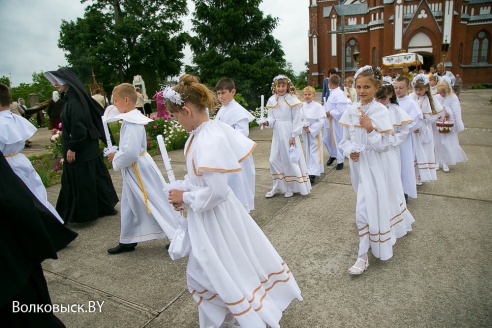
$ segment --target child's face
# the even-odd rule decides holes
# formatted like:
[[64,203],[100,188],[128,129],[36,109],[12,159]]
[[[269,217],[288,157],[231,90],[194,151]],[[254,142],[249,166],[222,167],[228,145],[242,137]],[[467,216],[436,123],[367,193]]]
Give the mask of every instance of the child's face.
[[181,111],[173,112],[172,114],[177,120],[183,127],[186,131],[190,132],[194,129],[192,120],[190,117],[188,112],[184,110],[179,110]]
[[230,91],[226,89],[220,89],[222,90],[217,90],[217,96],[222,105],[226,105],[230,103],[234,97],[236,91],[237,90],[233,89]]
[[384,97],[380,98],[377,99],[378,102],[386,106],[389,102],[392,95],[393,94],[386,94]]
[[303,97],[306,102],[309,103],[313,101],[315,97],[315,95],[309,91],[305,91],[303,94]]
[[396,95],[398,98],[402,98],[406,96],[407,96],[407,91],[408,87],[407,87],[405,82],[403,81],[397,81],[394,83],[394,87]]
[[278,83],[275,88],[276,90],[276,94],[280,96],[282,96],[286,94],[287,92],[287,85],[288,84],[280,82],[282,83]]
[[377,87],[376,86],[370,78],[370,77],[363,76],[359,76],[356,81],[356,91],[358,96],[360,100],[363,105],[367,104],[373,100],[374,96],[377,91]]
[[113,99],[113,105],[117,107],[118,111],[121,113],[125,113],[133,109],[134,106],[130,105],[130,99],[127,97],[122,97],[113,93],[112,95]]
[[427,90],[427,88],[425,87],[418,87],[420,88],[415,88],[414,91],[417,96],[424,96]]
[[348,80],[345,84],[346,87],[348,88],[352,88],[353,84],[353,82],[349,81]]
[[435,80],[429,80],[429,85],[433,87],[437,84],[437,81]]
[[447,96],[447,92],[446,88],[440,87],[438,89],[438,95],[439,93],[442,97],[446,97]]

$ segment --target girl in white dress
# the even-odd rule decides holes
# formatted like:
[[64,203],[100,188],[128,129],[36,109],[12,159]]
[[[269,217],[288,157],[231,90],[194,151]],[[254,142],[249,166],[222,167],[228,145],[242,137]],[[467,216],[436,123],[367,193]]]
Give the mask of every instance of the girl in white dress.
[[[299,137],[302,132],[301,111],[302,104],[297,96],[295,88],[289,78],[284,75],[278,75],[273,79],[272,88],[274,95],[270,97],[267,103],[268,115],[266,121],[260,124],[273,129],[273,134],[269,161],[273,184],[273,189],[265,194],[265,198],[271,198],[280,192],[284,193],[284,197],[291,197],[296,193],[303,195],[309,194],[311,189],[311,185],[307,168]],[[289,158],[289,149],[292,146],[296,148],[299,159],[293,163]]]
[[405,203],[400,200],[401,190],[397,190],[398,182],[398,177],[393,174],[390,166],[395,163],[395,155],[390,150],[390,135],[394,131],[389,112],[385,106],[377,102],[374,97],[381,84],[382,74],[378,69],[366,66],[358,70],[355,76],[356,89],[360,102],[348,107],[339,122],[343,127],[343,138],[339,145],[345,156],[350,158],[350,173],[353,187],[357,194],[356,215],[356,221],[359,237],[359,246],[358,257],[355,263],[348,272],[353,275],[362,274],[368,267],[368,252],[370,247],[374,256],[383,260],[387,260],[393,256],[392,247],[404,231],[409,230],[402,215],[406,210]]
[[344,87],[344,92],[349,100],[353,103],[355,103],[357,100],[357,96],[355,88],[353,88],[353,84],[354,80],[353,77],[347,77],[346,79],[345,77],[344,83],[345,89]]
[[33,167],[31,162],[22,152],[28,139],[32,137],[38,129],[26,119],[18,115],[13,114],[9,108],[11,101],[11,94],[9,89],[5,84],[0,84],[0,150],[4,155],[7,161],[17,175],[31,191],[42,204],[49,209],[52,214],[62,223],[64,222],[54,207],[48,201],[47,192],[40,177]]
[[241,170],[240,162],[251,154],[257,144],[221,121],[209,121],[206,108],[213,108],[214,98],[210,91],[193,76],[186,74],[180,78],[178,84],[163,94],[168,99],[167,107],[180,123],[190,134],[184,150],[187,171],[182,190],[173,189],[169,193],[169,200],[176,208],[180,208],[184,202],[187,206],[188,231],[191,245],[187,270],[187,287],[198,305],[200,327],[267,327],[278,327],[283,312],[294,298],[301,300],[300,290],[290,270],[258,226],[238,200],[228,185],[227,174]]
[[321,173],[324,173],[322,131],[324,127],[325,113],[323,106],[314,100],[315,96],[315,89],[310,86],[303,89],[303,95],[304,101],[301,109],[302,115],[303,130],[302,134],[306,156],[306,163],[311,184],[314,184],[316,176],[320,176]]
[[[417,131],[412,135],[414,138],[414,149],[416,165],[415,166],[417,184],[433,180],[437,180],[436,169],[436,162],[434,146],[433,126],[442,111],[442,106],[435,102],[429,88],[429,80],[427,75],[419,74],[412,81],[414,92],[408,96],[418,104],[422,111],[423,118]],[[420,143],[416,145],[419,141]]]
[[443,172],[449,172],[449,168],[448,165],[454,165],[459,162],[466,162],[468,159],[465,153],[460,146],[458,137],[458,133],[464,130],[464,126],[461,115],[461,106],[458,97],[455,95],[447,82],[439,82],[438,87],[438,94],[434,97],[442,106],[445,110],[438,120],[438,121],[453,122],[454,124],[449,133],[439,133],[439,147],[436,148],[437,157],[437,161],[442,163]]

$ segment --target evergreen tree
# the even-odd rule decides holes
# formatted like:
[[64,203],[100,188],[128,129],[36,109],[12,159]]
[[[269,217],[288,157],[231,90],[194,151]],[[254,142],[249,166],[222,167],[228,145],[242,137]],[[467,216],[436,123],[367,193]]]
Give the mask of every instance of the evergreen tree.
[[123,82],[132,82],[135,75],[141,75],[144,79],[149,90],[154,91],[151,87],[156,88],[158,80],[163,80],[168,76],[178,75],[181,69],[183,56],[182,51],[186,42],[187,34],[182,32],[182,22],[178,19],[187,14],[186,0],[82,0],[92,2],[85,10],[84,18],[78,18],[76,22],[62,21],[59,43],[59,47],[67,51],[66,59],[84,83],[91,83],[93,70],[98,81],[103,83],[106,87]]
[[251,105],[258,106],[262,93],[267,99],[271,94],[271,84],[273,77],[280,73],[285,73],[285,64],[284,53],[279,42],[271,34],[277,25],[278,19],[269,15],[265,17],[259,7],[262,0],[195,0],[195,10],[193,22],[193,30],[197,35],[190,38],[190,45],[193,52],[193,62],[196,66],[186,68],[187,72],[198,75],[203,83],[213,87],[219,79],[226,77],[234,79],[237,90],[246,100]]

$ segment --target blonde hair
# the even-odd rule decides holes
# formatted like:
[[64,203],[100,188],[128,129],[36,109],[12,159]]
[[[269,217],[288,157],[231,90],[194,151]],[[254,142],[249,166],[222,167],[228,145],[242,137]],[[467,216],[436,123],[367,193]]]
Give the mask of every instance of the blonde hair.
[[438,82],[438,77],[436,75],[432,75],[429,77],[429,81],[433,81]]
[[190,74],[186,74],[181,76],[177,84],[172,89],[179,94],[183,102],[182,104],[178,104],[172,101],[168,100],[166,104],[167,109],[172,113],[178,112],[182,110],[182,106],[186,103],[190,103],[196,106],[201,111],[205,111],[208,107],[210,111],[215,108],[218,103],[217,99],[212,91],[211,91],[204,85],[199,82],[198,78]]
[[443,81],[438,83],[437,87],[438,93],[439,91],[440,90],[445,89],[445,90],[448,95],[452,93],[452,90],[447,82]]
[[309,92],[315,94],[315,89],[311,86],[306,86],[303,90],[303,92]]
[[353,83],[354,81],[353,77],[348,77],[346,78],[345,78],[344,82],[345,84],[350,83],[354,84]]
[[123,98],[128,97],[133,104],[135,104],[137,100],[138,96],[136,91],[133,85],[128,83],[122,83],[114,88],[112,93],[118,96]]

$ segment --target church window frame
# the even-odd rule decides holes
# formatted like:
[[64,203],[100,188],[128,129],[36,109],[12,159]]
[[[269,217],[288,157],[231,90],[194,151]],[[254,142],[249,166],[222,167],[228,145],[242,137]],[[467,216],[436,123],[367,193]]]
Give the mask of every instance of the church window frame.
[[472,43],[472,58],[471,62],[475,64],[476,63],[489,63],[489,54],[490,38],[489,34],[482,30],[478,32]]

